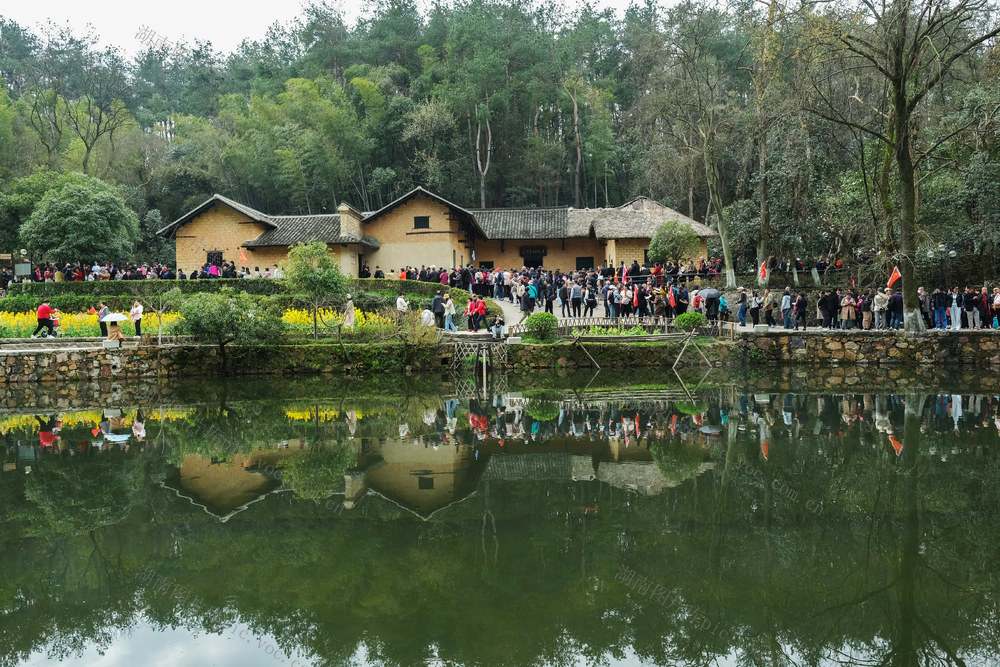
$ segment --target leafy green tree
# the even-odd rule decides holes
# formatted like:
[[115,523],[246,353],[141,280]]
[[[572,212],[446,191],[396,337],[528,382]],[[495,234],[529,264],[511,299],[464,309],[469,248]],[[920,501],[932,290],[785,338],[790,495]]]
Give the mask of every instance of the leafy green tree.
[[303,295],[313,314],[313,337],[318,339],[318,310],[333,303],[341,303],[348,290],[350,283],[330,254],[326,244],[319,241],[314,241],[308,244],[299,243],[289,249],[288,255],[283,262],[284,280],[291,291]]
[[280,309],[273,300],[235,291],[227,287],[216,293],[200,293],[189,297],[181,303],[179,311],[184,319],[180,327],[182,332],[202,340],[210,341],[218,345],[223,372],[228,372],[230,365],[228,346],[232,344],[245,350],[251,350],[278,342],[285,329],[285,324],[281,317]]
[[671,220],[659,226],[655,232],[649,246],[648,253],[650,261],[654,262],[677,261],[692,257],[698,250],[700,242],[699,238],[692,228],[677,221]]
[[10,184],[7,192],[0,193],[0,245],[6,250],[12,249],[19,243],[19,229],[29,219],[46,192],[62,179],[61,175],[44,167],[37,167],[31,175],[15,179]]
[[138,217],[126,204],[120,192],[112,186],[96,178],[77,173],[62,176],[58,185],[46,192],[20,231],[21,240],[30,252],[58,262],[69,262],[101,260],[120,262],[131,259],[139,233]]

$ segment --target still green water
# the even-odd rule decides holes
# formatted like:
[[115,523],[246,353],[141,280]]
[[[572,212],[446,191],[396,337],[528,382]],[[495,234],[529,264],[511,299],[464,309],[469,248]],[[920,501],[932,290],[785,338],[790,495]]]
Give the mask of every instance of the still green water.
[[74,394],[55,388],[0,402],[3,466],[0,476],[0,665],[111,665],[762,665],[989,665],[1000,657],[998,512],[1000,399],[990,392],[875,389],[856,394],[779,391],[720,381],[688,398],[679,388],[567,382],[565,390],[464,394],[444,382],[383,382],[379,388],[288,380],[267,384],[134,386]]

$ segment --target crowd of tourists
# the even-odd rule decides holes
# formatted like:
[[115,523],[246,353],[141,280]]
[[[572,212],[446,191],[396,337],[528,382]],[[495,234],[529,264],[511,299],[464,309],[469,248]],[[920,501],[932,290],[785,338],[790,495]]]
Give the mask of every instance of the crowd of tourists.
[[278,265],[265,266],[263,272],[257,265],[251,270],[248,266],[238,267],[232,262],[206,263],[186,274],[182,268],[175,271],[166,265],[157,263],[134,264],[96,263],[91,265],[79,264],[56,264],[50,263],[38,265],[26,276],[15,277],[10,268],[4,267],[0,273],[0,288],[6,290],[11,282],[58,282],[174,279],[263,278],[281,278],[284,274]]
[[[473,297],[464,311],[469,330],[494,329],[499,323],[487,321],[486,299],[506,300],[519,306],[522,322],[535,310],[576,318],[675,317],[690,311],[703,313],[710,322],[732,321],[742,327],[763,324],[797,330],[813,321],[822,329],[863,330],[902,329],[904,316],[902,292],[894,288],[824,289],[813,304],[805,292],[786,287],[778,290],[743,288],[728,292],[714,289],[695,289],[691,282],[697,277],[716,278],[723,265],[717,257],[697,262],[641,265],[636,261],[616,268],[608,265],[566,272],[539,267],[507,268],[412,266],[386,270],[364,264],[359,272],[362,277],[387,278],[437,283],[442,286],[429,310],[433,325],[451,331],[457,330],[449,291],[462,290]],[[45,264],[35,268],[27,279],[43,282],[122,280],[242,278],[283,278],[279,265],[251,268],[230,262],[206,264],[187,274],[160,264],[122,265],[96,262],[90,266]],[[928,293],[922,286],[918,291],[921,315],[928,330],[1000,328],[1000,288],[938,288]],[[841,261],[819,257],[814,268],[824,272],[839,270]],[[1,283],[4,289],[13,278],[5,268]],[[796,269],[804,263],[796,258]],[[791,262],[774,262],[783,267]]]

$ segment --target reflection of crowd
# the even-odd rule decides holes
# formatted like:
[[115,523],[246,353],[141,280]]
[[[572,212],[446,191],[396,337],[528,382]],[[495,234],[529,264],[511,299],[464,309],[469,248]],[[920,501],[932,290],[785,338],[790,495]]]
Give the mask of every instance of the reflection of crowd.
[[[627,447],[648,445],[676,438],[710,448],[731,428],[737,430],[736,438],[760,440],[765,455],[771,440],[805,438],[819,443],[839,441],[852,434],[876,434],[885,445],[899,448],[906,406],[904,396],[888,394],[847,394],[801,395],[789,394],[736,394],[696,406],[668,401],[609,401],[588,403],[553,401],[532,406],[532,402],[496,394],[492,399],[447,399],[439,409],[425,409],[421,423],[399,420],[399,436],[430,447],[461,444],[473,446],[488,441],[542,444],[553,438],[607,442],[614,440]],[[945,394],[926,397],[921,415],[921,431],[959,436],[983,431],[1000,432],[1000,400],[996,396]]]
[[[47,455],[59,455],[74,456],[100,451],[120,450],[127,452],[134,443],[145,449],[146,443],[145,418],[141,409],[137,409],[130,423],[126,414],[116,409],[109,409],[101,413],[100,419],[90,430],[89,438],[84,427],[67,431],[64,427],[63,419],[61,415],[35,416],[38,426],[38,452]],[[16,445],[12,433],[5,434],[5,447],[9,457],[15,453],[17,445],[24,446],[20,440]]]
[[[692,425],[698,426],[704,422],[703,417],[679,414],[667,403],[606,402],[601,404],[585,405],[551,401],[541,403],[544,412],[551,411],[553,418],[546,418],[524,401],[510,401],[506,395],[498,394],[488,400],[473,398],[467,400],[447,399],[441,408],[425,410],[421,424],[412,424],[401,418],[398,425],[400,437],[429,446],[444,444],[475,445],[484,441],[540,443],[558,437],[581,440],[620,440],[625,446],[646,445],[652,439],[660,440]],[[459,429],[461,407],[466,410]]]
[[[766,457],[769,441],[781,439],[797,440],[806,438],[822,447],[827,444],[834,448],[846,441],[865,436],[880,447],[890,447],[900,454],[908,396],[892,394],[831,394],[811,396],[787,394],[779,395],[762,394],[744,395],[727,402],[730,413],[729,428],[736,428],[744,437],[758,439]],[[1000,398],[990,395],[937,394],[924,397],[920,415],[920,432],[963,439],[960,444],[972,446],[976,439],[967,437],[982,433],[1000,433]]]

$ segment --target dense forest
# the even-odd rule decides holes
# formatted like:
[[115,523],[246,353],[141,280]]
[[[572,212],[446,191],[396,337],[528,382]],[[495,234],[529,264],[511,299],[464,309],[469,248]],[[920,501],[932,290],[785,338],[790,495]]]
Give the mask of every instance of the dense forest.
[[884,3],[683,2],[669,7],[648,0],[617,14],[584,5],[569,13],[554,4],[524,0],[453,0],[422,11],[410,0],[381,0],[352,25],[328,3],[306,5],[297,21],[272,27],[262,41],[244,41],[234,53],[221,54],[208,43],[152,42],[136,57],[98,46],[98,37],[55,24],[32,29],[0,19],[0,249],[18,248],[18,231],[58,172],[79,171],[117,187],[141,224],[137,255],[169,259],[169,250],[150,233],[217,191],[272,214],[331,213],[342,200],[371,211],[419,184],[468,207],[614,206],[644,194],[721,229],[723,251],[738,269],[766,258],[834,254],[849,260],[864,249],[890,266],[904,256],[903,277],[939,266],[927,253],[943,242],[992,275],[1000,238],[1000,135],[996,6],[992,0],[894,0]]

